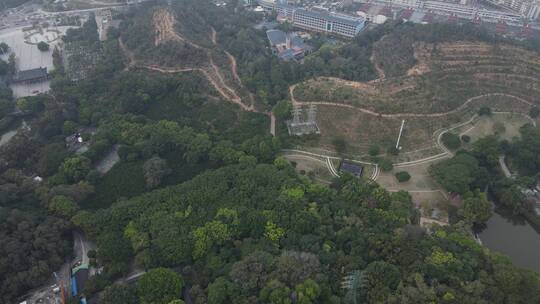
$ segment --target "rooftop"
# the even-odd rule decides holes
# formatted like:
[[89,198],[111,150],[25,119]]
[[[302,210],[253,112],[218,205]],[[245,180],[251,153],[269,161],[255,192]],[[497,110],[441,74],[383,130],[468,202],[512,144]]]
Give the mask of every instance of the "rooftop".
[[340,171],[349,173],[357,177],[361,177],[363,172],[363,166],[359,164],[348,161],[342,161],[340,168]]
[[301,8],[297,8],[296,11],[304,14],[323,19],[333,22],[337,22],[350,25],[352,26],[356,26],[364,23],[364,18],[329,12],[323,11],[319,11],[309,10]]
[[47,68],[40,68],[42,67],[28,70],[19,71],[13,79],[13,82],[21,82],[35,80],[48,77]]
[[[280,30],[269,30],[266,32],[270,44],[277,54],[279,58],[286,61],[301,57],[307,52],[311,52],[313,48],[309,45],[304,43],[303,39],[295,34],[287,34]],[[287,36],[290,40],[290,46],[287,45]]]

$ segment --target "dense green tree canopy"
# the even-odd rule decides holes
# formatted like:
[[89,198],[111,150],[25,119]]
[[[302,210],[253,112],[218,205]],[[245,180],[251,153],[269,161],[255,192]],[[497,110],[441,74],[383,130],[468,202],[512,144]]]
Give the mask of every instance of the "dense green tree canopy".
[[139,296],[141,304],[168,304],[181,296],[182,287],[184,286],[184,282],[181,276],[180,276],[170,269],[162,268],[156,268],[145,273],[137,283],[137,293]]

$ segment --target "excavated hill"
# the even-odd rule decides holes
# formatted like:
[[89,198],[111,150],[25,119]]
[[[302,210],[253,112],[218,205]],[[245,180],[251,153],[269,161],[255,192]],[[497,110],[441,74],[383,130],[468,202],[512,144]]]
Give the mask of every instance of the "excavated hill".
[[540,54],[513,45],[465,41],[441,43],[428,43],[418,42],[411,45],[412,54],[394,48],[395,56],[388,55],[388,51],[381,46],[386,39],[375,45],[372,61],[384,74],[384,78],[364,83],[348,81],[335,78],[317,78],[295,86],[291,91],[295,100],[299,102],[314,101],[346,105],[360,108],[380,114],[440,115],[458,111],[472,103],[480,96],[492,94],[503,94],[514,100],[521,99],[532,104],[540,104]]
[[121,25],[120,32],[120,39],[121,45],[129,62],[128,68],[142,68],[162,73],[175,73],[192,72],[201,73],[210,83],[219,97],[237,104],[244,110],[253,111],[253,99],[242,83],[237,74],[236,60],[223,48],[217,44],[216,31],[199,15],[197,10],[187,5],[179,6],[173,7],[153,7],[147,10],[139,10]]

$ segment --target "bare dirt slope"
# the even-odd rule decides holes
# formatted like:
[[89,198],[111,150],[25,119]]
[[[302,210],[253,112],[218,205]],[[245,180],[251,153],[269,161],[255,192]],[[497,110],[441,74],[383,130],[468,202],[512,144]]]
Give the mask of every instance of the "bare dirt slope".
[[[254,108],[251,100],[245,101],[241,98],[237,88],[243,86],[237,73],[236,61],[233,56],[228,53],[226,55],[231,64],[230,71],[234,77],[230,80],[225,78],[220,66],[217,65],[214,59],[215,54],[208,49],[188,39],[174,29],[176,21],[172,13],[163,7],[155,10],[152,16],[152,25],[154,29],[154,45],[157,47],[164,43],[172,41],[186,44],[205,53],[208,59],[207,64],[195,67],[169,67],[152,64],[138,64],[132,53],[131,53],[121,44],[129,60],[129,66],[139,67],[163,73],[174,73],[195,71],[203,74],[221,96],[225,99],[238,104],[242,109],[253,112]],[[217,42],[215,29],[211,28],[210,38],[213,43]],[[233,84],[228,82],[236,82]]]
[[[386,114],[425,114],[446,113],[459,109],[476,98],[492,94],[505,95],[518,101],[533,104],[540,104],[540,60],[540,56],[536,53],[508,45],[493,46],[485,43],[458,42],[437,44],[418,43],[414,45],[414,56],[416,63],[403,72],[402,76],[381,78],[374,81],[362,83],[327,77],[316,78],[294,86],[290,90],[294,100],[301,102],[322,102],[359,108],[371,112]],[[381,77],[384,77],[384,72],[380,72]]]

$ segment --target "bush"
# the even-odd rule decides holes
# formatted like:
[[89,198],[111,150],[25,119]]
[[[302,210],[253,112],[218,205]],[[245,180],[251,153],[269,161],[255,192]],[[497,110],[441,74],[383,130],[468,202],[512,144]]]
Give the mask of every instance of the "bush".
[[480,116],[485,116],[483,115],[487,116],[491,115],[492,111],[491,112],[491,108],[487,107],[481,107],[478,112],[479,117]]
[[461,138],[462,141],[466,143],[469,143],[471,139],[470,136],[466,135],[462,135]]
[[538,107],[533,107],[529,112],[529,116],[533,118],[537,118],[540,114],[540,108]]
[[9,46],[5,43],[3,42],[1,43],[0,44],[0,55],[7,54],[9,50]]
[[392,146],[388,148],[387,151],[390,154],[396,156],[399,154],[399,150],[394,146]]
[[291,103],[285,100],[281,101],[280,101],[273,107],[272,111],[276,118],[280,120],[285,120],[291,117],[292,104]]
[[409,173],[405,171],[400,171],[395,174],[395,176],[399,182],[404,182],[409,181],[411,177]]
[[332,142],[337,153],[344,153],[346,149],[346,142],[343,138],[339,137],[337,137],[333,139]]
[[378,163],[381,168],[381,170],[386,172],[387,171],[391,171],[393,169],[393,165],[391,161],[387,159],[381,159]]
[[37,44],[37,48],[42,52],[45,52],[49,50],[49,44],[46,43],[42,41]]
[[502,134],[506,132],[506,128],[504,124],[501,122],[495,122],[493,125],[492,129],[494,134],[497,135],[498,135]]
[[374,157],[378,155],[380,151],[380,150],[379,146],[375,145],[374,145],[370,146],[370,147],[368,152],[370,156]]
[[459,148],[461,144],[460,137],[459,139],[458,135],[451,133],[447,132],[443,134],[441,139],[442,139],[443,144],[448,148],[454,150]]

